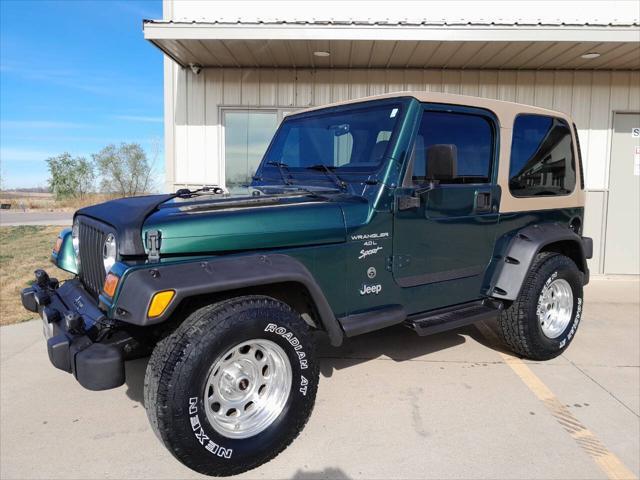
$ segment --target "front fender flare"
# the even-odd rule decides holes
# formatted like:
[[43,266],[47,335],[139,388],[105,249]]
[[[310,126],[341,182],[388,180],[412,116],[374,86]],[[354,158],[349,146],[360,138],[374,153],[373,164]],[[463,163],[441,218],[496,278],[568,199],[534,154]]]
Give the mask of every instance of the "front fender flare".
[[[284,254],[266,254],[215,258],[195,261],[160,264],[151,264],[124,275],[116,301],[112,306],[113,318],[135,325],[147,326],[165,322],[182,300],[193,296],[259,286],[288,282],[299,283],[306,288],[314,302],[322,324],[329,336],[332,344],[336,346],[341,345],[344,334],[331,308],[322,291],[311,274],[303,264],[294,258]],[[155,292],[172,289],[177,293],[166,311],[160,317],[148,318],[147,313],[152,298]]]
[[497,299],[513,301],[517,298],[535,256],[547,246],[559,242],[570,242],[578,248],[580,258],[577,266],[583,273],[585,280],[585,285],[588,280],[589,271],[587,266],[586,259],[591,257],[591,239],[578,235],[565,225],[555,223],[531,225],[517,231],[503,252],[496,255],[497,261],[492,273],[488,295]]

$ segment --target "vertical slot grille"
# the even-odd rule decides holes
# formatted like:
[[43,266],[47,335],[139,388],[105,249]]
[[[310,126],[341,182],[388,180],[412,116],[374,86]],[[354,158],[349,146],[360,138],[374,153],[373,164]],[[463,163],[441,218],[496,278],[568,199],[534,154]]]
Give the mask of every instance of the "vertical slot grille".
[[79,232],[80,250],[79,254],[81,262],[80,267],[80,277],[84,285],[93,296],[97,297],[101,291],[106,273],[104,269],[102,251],[106,233],[98,228],[85,222],[80,218],[79,227]]

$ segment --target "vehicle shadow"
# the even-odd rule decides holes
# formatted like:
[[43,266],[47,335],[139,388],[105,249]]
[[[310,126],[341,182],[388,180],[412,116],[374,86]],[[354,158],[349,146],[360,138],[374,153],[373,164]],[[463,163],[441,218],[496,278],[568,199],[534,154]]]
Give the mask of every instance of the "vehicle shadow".
[[[349,339],[347,338],[339,348],[331,346],[326,335],[319,332],[316,335],[317,353],[320,359],[320,374],[329,379],[333,374],[334,370],[340,370],[364,363],[382,357],[386,357],[397,362],[407,361],[466,343],[467,338],[477,342],[488,348],[498,351],[505,351],[503,346],[495,341],[495,336],[488,338],[478,327],[471,325],[453,330],[425,337],[421,337],[411,330],[403,326],[399,325]],[[149,359],[147,357],[126,362],[126,394],[130,399],[143,404],[144,379],[146,367]],[[495,322],[485,322],[484,326],[495,332]]]
[[332,467],[328,467],[320,471],[304,471],[298,470],[291,478],[291,480],[350,480],[349,476],[339,468]]
[[352,338],[347,338],[340,347],[332,347],[325,335],[318,335],[317,346],[317,352],[320,359],[320,370],[322,375],[328,378],[332,376],[333,371],[351,367],[381,357],[386,357],[397,362],[407,361],[442,350],[463,344],[466,340],[461,329],[441,333],[425,337],[421,337],[411,330],[403,326],[399,325]]

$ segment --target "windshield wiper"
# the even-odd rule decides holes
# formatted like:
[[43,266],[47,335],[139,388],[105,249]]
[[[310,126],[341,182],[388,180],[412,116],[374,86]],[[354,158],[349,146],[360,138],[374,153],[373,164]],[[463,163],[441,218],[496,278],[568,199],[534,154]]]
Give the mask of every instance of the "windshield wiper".
[[275,166],[277,167],[283,182],[287,185],[292,185],[292,183],[287,177],[287,173],[285,172],[285,168],[288,172],[289,165],[285,163],[281,162],[273,161],[267,161],[266,164],[269,165]]
[[343,180],[333,171],[336,167],[330,167],[324,164],[315,164],[307,167],[305,169],[322,171],[342,190],[347,190],[347,183]]

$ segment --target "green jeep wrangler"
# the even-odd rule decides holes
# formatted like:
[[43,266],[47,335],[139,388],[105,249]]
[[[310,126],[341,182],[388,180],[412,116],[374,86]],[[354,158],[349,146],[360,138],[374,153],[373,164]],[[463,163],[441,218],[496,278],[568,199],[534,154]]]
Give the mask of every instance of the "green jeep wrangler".
[[583,236],[584,184],[576,126],[562,113],[501,101],[435,93],[403,92],[305,110],[286,117],[275,134],[250,185],[232,195],[217,187],[116,200],[82,209],[75,213],[73,228],[62,231],[53,249],[52,263],[77,277],[62,283],[38,269],[35,284],[21,293],[23,306],[43,319],[49,358],[55,367],[73,374],[81,385],[94,391],[117,387],[125,383],[125,360],[152,354],[146,372],[144,402],[153,430],[173,455],[193,470],[210,475],[232,475],[257,467],[278,455],[299,434],[312,412],[319,379],[319,364],[313,341],[324,333],[335,347],[348,338],[401,323],[422,336],[493,318],[505,344],[518,355],[539,361],[561,355],[574,337],[583,309],[583,287],[590,279],[586,261],[592,254],[592,240]]

